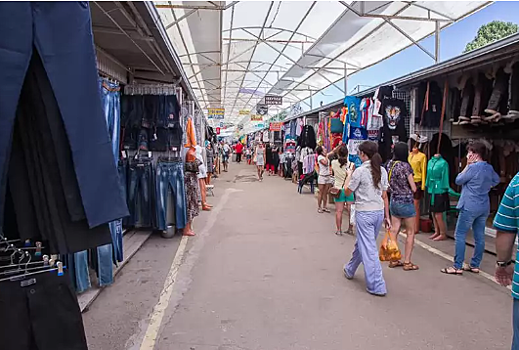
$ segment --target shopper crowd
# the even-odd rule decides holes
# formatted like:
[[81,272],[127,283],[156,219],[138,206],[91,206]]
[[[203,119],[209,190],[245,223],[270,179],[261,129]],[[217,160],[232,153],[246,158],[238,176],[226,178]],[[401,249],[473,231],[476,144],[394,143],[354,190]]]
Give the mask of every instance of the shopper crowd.
[[[467,148],[467,165],[456,178],[456,184],[462,188],[460,196],[444,183],[446,177],[438,170],[445,165],[442,157],[438,154],[434,156],[430,176],[426,178],[427,159],[419,149],[418,142],[411,140],[412,146],[410,151],[408,144],[401,142],[395,143],[391,150],[392,158],[383,164],[376,143],[369,141],[362,142],[357,151],[362,165],[356,168],[348,152],[348,147],[341,143],[328,153],[322,145],[315,148],[315,172],[317,176],[317,213],[331,213],[328,204],[333,201],[335,205],[335,235],[356,234],[357,241],[351,259],[344,267],[345,276],[351,280],[361,262],[364,266],[368,293],[383,295],[387,293],[383,277],[377,244],[378,235],[384,224],[388,235],[381,244],[391,241],[397,242],[401,232],[405,232],[405,241],[400,259],[390,261],[388,267],[393,268],[401,267],[405,271],[417,271],[420,267],[412,262],[412,257],[416,234],[420,232],[420,204],[426,188],[432,186],[431,197],[431,208],[435,232],[428,238],[437,241],[446,239],[446,229],[443,214],[450,206],[449,194],[459,196],[457,207],[459,211],[455,232],[455,256],[453,265],[440,270],[446,274],[461,274],[465,271],[478,273],[485,247],[485,225],[490,212],[489,191],[499,183],[499,177],[487,160],[489,152],[484,142],[474,141]],[[264,174],[284,176],[286,154],[270,143],[256,142],[253,147],[246,148],[240,143],[233,146],[237,163],[240,159],[239,153],[246,153],[247,163],[256,165],[258,181],[262,182]],[[465,264],[465,238],[470,229],[474,231],[475,249],[469,265]],[[511,216],[497,213],[496,225]],[[347,230],[343,231],[343,218],[347,218]],[[440,174],[437,183],[435,173]],[[439,186],[445,187],[445,191],[439,190]]]

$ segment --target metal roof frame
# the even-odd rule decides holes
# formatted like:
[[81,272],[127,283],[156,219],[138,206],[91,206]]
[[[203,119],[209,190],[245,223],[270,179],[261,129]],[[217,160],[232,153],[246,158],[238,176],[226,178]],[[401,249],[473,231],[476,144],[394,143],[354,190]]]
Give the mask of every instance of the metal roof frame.
[[[336,84],[349,75],[378,63],[412,45],[416,45],[435,62],[439,61],[440,31],[447,26],[489,5],[491,1],[446,1],[442,2],[410,1],[331,1],[324,2],[256,1],[211,2],[204,1],[156,1],[155,5],[183,64],[198,99],[203,102],[203,108],[214,107],[226,108],[226,121],[236,124],[243,123],[247,117],[240,116],[239,111],[243,109],[253,110],[261,100],[255,93],[245,97],[241,94],[242,89],[286,97],[282,107],[287,107],[295,101],[311,105],[307,100],[317,92],[333,85],[344,94],[348,91],[347,84]],[[431,52],[421,45],[419,41],[430,35],[436,35],[435,50]],[[216,30],[220,33],[218,47],[205,36],[215,37]],[[373,47],[368,46],[368,42],[374,42]]]
[[[458,75],[465,71],[491,65],[517,57],[519,57],[519,34],[514,34],[503,39],[487,45],[481,48],[460,55],[440,63],[424,68],[370,88],[355,94],[352,96],[365,97],[374,94],[375,90],[380,86],[394,86],[400,88],[411,87],[419,82],[441,76],[446,78],[452,74]],[[285,118],[284,122],[314,114],[343,106],[344,99],[340,99],[335,101],[303,113],[293,116]]]

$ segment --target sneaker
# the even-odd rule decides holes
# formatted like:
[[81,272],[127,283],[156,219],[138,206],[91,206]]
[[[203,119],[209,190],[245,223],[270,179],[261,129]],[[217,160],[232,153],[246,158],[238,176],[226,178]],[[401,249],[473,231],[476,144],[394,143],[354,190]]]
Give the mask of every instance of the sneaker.
[[353,276],[349,276],[345,268],[343,268],[343,272],[346,279],[351,280],[353,279]]

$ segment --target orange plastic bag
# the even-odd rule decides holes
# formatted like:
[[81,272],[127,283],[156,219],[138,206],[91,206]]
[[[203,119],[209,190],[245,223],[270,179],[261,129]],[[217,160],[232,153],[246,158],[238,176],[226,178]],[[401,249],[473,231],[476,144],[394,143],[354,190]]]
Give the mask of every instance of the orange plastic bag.
[[379,250],[379,261],[399,261],[402,257],[400,250],[399,250],[397,242],[393,241],[390,234],[390,230],[387,230]]

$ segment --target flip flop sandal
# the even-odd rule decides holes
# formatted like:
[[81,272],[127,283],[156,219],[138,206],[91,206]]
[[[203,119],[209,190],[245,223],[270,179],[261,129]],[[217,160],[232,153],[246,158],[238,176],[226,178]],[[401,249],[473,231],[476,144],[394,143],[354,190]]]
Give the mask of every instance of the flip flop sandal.
[[337,231],[334,233],[338,236],[342,236],[343,233],[341,231]]
[[328,213],[332,212],[327,208],[322,208],[322,211]]
[[419,266],[416,265],[411,262],[407,263],[404,263],[403,266],[403,270],[406,271],[412,271],[419,270]]
[[439,271],[442,273],[452,275],[461,275],[463,274],[463,270],[459,269],[457,269],[451,266],[451,267],[444,268]]
[[320,208],[316,211],[319,213],[323,213],[323,209]]
[[404,265],[400,260],[398,261],[391,261],[389,264],[389,268],[393,268],[405,266]]
[[465,271],[477,274],[481,271],[479,270],[481,269],[473,267],[469,266],[464,266],[463,269],[463,271]]

